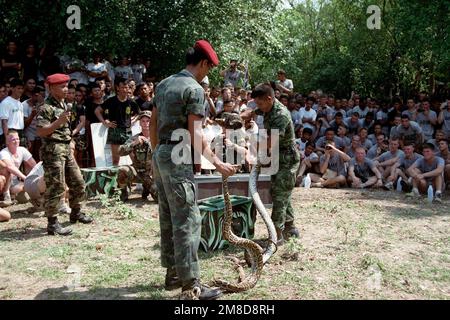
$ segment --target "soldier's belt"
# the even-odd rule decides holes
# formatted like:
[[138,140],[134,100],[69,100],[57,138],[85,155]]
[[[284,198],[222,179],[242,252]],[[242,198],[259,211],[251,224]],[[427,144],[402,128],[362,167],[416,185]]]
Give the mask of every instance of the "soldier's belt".
[[293,145],[289,145],[291,146],[285,146],[287,147],[281,146],[279,147],[279,151],[282,152],[294,152],[296,147]]
[[55,143],[66,144],[70,144],[71,140],[65,141],[58,140],[54,139],[44,139],[44,143]]

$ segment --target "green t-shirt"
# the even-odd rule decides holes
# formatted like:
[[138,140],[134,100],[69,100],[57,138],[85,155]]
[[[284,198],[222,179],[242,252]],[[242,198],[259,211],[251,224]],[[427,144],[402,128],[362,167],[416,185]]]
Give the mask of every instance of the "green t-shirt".
[[188,129],[187,124],[188,115],[192,114],[205,117],[205,94],[204,90],[190,72],[185,69],[180,72],[165,79],[157,86],[154,100],[157,110],[157,121],[158,135],[160,140],[167,139],[171,139],[172,132],[178,129]]

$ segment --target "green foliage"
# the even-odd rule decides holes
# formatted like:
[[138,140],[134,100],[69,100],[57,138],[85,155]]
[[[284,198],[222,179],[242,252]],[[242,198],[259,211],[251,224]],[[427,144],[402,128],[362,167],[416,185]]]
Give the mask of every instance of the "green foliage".
[[[35,40],[41,47],[45,44],[55,46],[59,53],[82,56],[88,55],[95,50],[116,56],[133,54],[151,58],[154,70],[162,78],[184,67],[184,51],[199,38],[208,38],[219,53],[221,64],[209,77],[214,85],[220,82],[219,70],[225,68],[231,58],[239,59],[249,70],[252,84],[275,79],[277,69],[284,68],[294,83],[297,91],[303,92],[320,88],[324,91],[347,97],[353,89],[363,94],[384,96],[421,90],[437,91],[436,82],[449,83],[450,54],[449,25],[450,0],[425,1],[421,0],[319,0],[289,1],[290,7],[283,6],[277,0],[215,0],[150,0],[146,1],[138,0],[61,0],[57,1],[45,0],[23,1],[0,0],[1,42],[12,36],[23,40]],[[382,24],[380,30],[369,30],[365,24],[369,16],[366,12],[368,5],[378,5],[382,11]],[[70,5],[78,5],[81,9],[81,29],[69,31],[66,27],[67,14],[65,9]]]
[[120,219],[130,219],[135,217],[136,215],[132,209],[121,200],[121,195],[122,193],[120,189],[115,191],[114,196],[110,197],[105,194],[99,194],[99,198],[101,205],[105,208],[108,213],[112,213],[116,215]]

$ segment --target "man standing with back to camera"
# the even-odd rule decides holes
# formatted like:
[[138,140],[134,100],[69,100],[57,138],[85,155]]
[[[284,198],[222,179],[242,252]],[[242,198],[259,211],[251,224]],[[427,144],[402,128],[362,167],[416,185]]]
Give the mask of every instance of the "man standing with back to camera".
[[47,77],[46,82],[48,84],[50,95],[45,101],[37,118],[37,135],[41,137],[42,141],[42,146],[40,150],[40,157],[43,163],[46,188],[44,196],[44,203],[45,211],[48,221],[47,231],[49,235],[70,235],[73,231],[69,228],[63,228],[57,220],[58,206],[65,190],[66,182],[69,188],[69,204],[71,209],[70,218],[71,223],[80,222],[86,224],[93,222],[92,218],[87,216],[81,212],[81,203],[85,198],[85,184],[80,170],[71,152],[70,143],[72,139],[70,125],[71,112],[64,101],[68,91],[69,76],[62,74],[54,74]]
[[186,68],[182,71],[163,80],[157,87],[154,102],[150,136],[153,151],[154,176],[158,191],[160,225],[161,233],[161,258],[162,266],[167,268],[165,286],[167,290],[182,287],[181,299],[191,299],[210,300],[218,298],[221,294],[219,289],[210,288],[200,283],[200,273],[197,253],[201,234],[201,216],[196,201],[196,194],[192,164],[175,164],[171,159],[173,147],[180,142],[171,140],[172,133],[177,129],[188,129],[191,137],[192,145],[196,147],[195,141],[202,141],[200,150],[195,150],[204,155],[224,177],[235,174],[235,168],[231,165],[223,162],[212,152],[203,136],[201,125],[194,126],[194,122],[201,123],[205,113],[204,103],[205,99],[204,89],[199,84],[212,68],[220,64],[217,55],[207,40],[198,40],[193,48],[189,48],[186,55]]

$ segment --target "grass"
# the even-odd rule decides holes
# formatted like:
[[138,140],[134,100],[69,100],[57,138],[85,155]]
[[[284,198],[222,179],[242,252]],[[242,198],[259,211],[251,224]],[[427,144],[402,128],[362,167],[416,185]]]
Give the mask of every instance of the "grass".
[[[368,192],[346,190],[296,189],[293,196],[296,219],[301,235],[299,240],[292,239],[280,248],[265,267],[261,278],[255,288],[243,293],[227,294],[224,298],[233,300],[254,299],[450,299],[450,238],[448,230],[450,220],[449,199],[440,205],[430,206],[425,199],[410,199],[401,194],[380,191]],[[152,202],[143,202],[134,194],[126,205],[104,199],[89,201],[84,208],[96,218],[94,225],[74,225],[74,235],[67,237],[48,237],[45,232],[46,220],[40,213],[26,214],[27,205],[14,207],[12,211],[13,220],[0,224],[0,299],[176,299],[179,291],[165,291],[163,287],[165,270],[160,266],[159,239],[159,225],[157,217],[157,206]],[[243,258],[242,250],[231,247],[222,251],[199,253],[202,278],[206,283],[218,277],[237,282],[237,274],[227,256],[234,255]],[[263,237],[268,233],[259,218],[256,225],[256,238]],[[80,275],[70,272],[74,268],[80,270]],[[63,215],[60,220],[65,223],[69,218]]]

